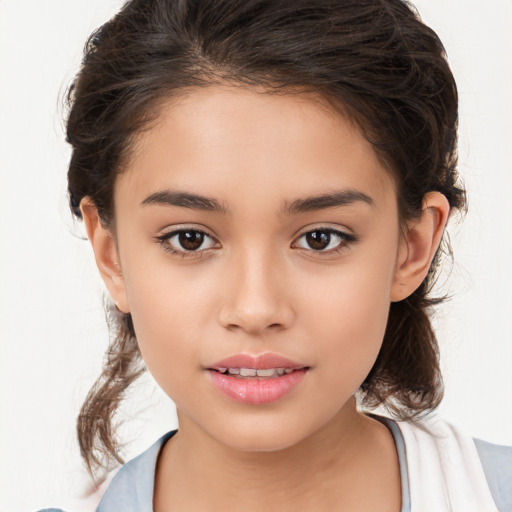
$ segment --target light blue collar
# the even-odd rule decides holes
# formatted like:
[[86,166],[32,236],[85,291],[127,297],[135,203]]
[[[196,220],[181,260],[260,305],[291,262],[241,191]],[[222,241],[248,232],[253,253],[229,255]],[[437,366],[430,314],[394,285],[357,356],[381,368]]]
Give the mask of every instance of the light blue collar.
[[[155,474],[158,457],[163,446],[177,431],[175,430],[164,435],[143,453],[122,466],[111,482],[100,503],[96,512],[153,512],[153,499]],[[409,489],[404,441],[401,433],[395,422],[387,418],[371,415],[388,427],[393,435],[398,455],[402,488],[402,503],[401,512],[410,512]]]

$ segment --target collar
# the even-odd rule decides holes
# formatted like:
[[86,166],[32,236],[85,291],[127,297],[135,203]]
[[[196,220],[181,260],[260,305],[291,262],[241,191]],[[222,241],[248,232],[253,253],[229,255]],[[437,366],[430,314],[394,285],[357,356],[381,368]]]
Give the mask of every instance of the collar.
[[[145,512],[153,512],[153,499],[155,474],[158,457],[163,446],[178,430],[173,430],[164,435],[144,452],[121,467],[111,482],[101,500],[96,512]],[[404,439],[396,422],[388,418],[372,415],[376,419],[388,427],[393,436],[398,453],[400,473],[402,485],[402,503],[401,512],[409,512],[410,508],[408,475]]]
[[96,512],[118,512],[122,510],[124,512],[153,512],[153,499],[155,474],[158,457],[163,446],[178,430],[173,430],[163,436],[144,452],[121,467],[114,477],[102,498]]

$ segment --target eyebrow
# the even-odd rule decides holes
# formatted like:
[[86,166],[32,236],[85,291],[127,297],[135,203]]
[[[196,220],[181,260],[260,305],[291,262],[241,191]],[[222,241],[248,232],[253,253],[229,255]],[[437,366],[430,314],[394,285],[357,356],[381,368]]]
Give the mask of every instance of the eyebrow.
[[225,214],[229,213],[228,208],[215,199],[195,194],[179,191],[164,190],[166,191],[155,192],[151,194],[142,201],[141,205],[151,205],[153,204],[167,206],[175,206],[199,210],[203,211],[220,213]]
[[[291,215],[337,207],[350,205],[357,202],[362,202],[374,207],[375,203],[371,197],[360,191],[352,189],[347,189],[343,190],[330,192],[315,196],[311,196],[297,199],[291,202],[285,202],[281,210],[281,214],[286,215]],[[229,209],[216,199],[196,194],[180,191],[165,190],[157,192],[151,194],[142,201],[141,205],[151,205],[174,206],[224,214],[230,214]]]
[[320,195],[297,199],[290,203],[285,203],[282,209],[283,215],[291,215],[342,206],[346,206],[358,202],[362,202],[367,204],[372,207],[375,207],[375,203],[371,197],[360,191],[352,189],[347,189],[339,191],[335,191]]

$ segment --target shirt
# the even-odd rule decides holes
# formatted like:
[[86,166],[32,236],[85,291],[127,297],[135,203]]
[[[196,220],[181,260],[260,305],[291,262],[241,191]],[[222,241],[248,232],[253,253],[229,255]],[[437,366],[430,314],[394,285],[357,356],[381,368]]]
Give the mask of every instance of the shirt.
[[[153,512],[153,500],[155,473],[158,456],[163,446],[177,431],[175,430],[164,435],[144,452],[121,467],[104,493],[96,512]],[[485,509],[477,512],[512,512],[512,447],[497,445],[474,438],[471,444],[476,450],[477,455],[476,469],[485,475],[485,482],[495,507]],[[402,490],[402,501],[401,512],[443,512],[452,510],[451,505],[430,505],[428,510],[424,509],[417,498],[415,503],[411,503],[411,489],[410,484],[414,460],[408,459],[408,452],[414,453],[410,432],[422,435],[429,441],[437,442],[436,435],[431,433],[422,423],[417,426],[408,422],[397,422],[388,418],[377,416],[372,416],[387,426],[392,433],[396,447],[398,456]],[[417,466],[426,466],[425,453],[430,454],[432,448],[428,446]],[[65,512],[61,509],[52,508],[40,510],[39,512]],[[456,467],[456,472],[462,475],[470,468],[466,467],[462,470]],[[436,473],[445,471],[441,468],[435,469]],[[455,444],[461,443],[459,438],[455,438]],[[424,487],[418,483],[415,487]]]

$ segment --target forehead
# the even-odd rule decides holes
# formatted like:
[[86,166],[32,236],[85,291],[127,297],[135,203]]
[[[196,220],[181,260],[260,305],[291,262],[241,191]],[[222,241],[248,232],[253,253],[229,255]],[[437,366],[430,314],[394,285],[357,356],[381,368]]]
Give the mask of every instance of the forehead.
[[275,203],[313,193],[321,193],[331,189],[347,188],[359,190],[375,199],[377,206],[382,202],[396,201],[393,179],[383,166],[370,143],[364,138],[355,123],[331,107],[319,97],[311,94],[271,94],[261,89],[215,85],[193,90],[160,104],[154,124],[136,137],[132,155],[116,184],[116,204],[127,195],[135,201],[143,201],[148,194],[171,188],[217,197],[234,207],[249,202],[249,195]]

